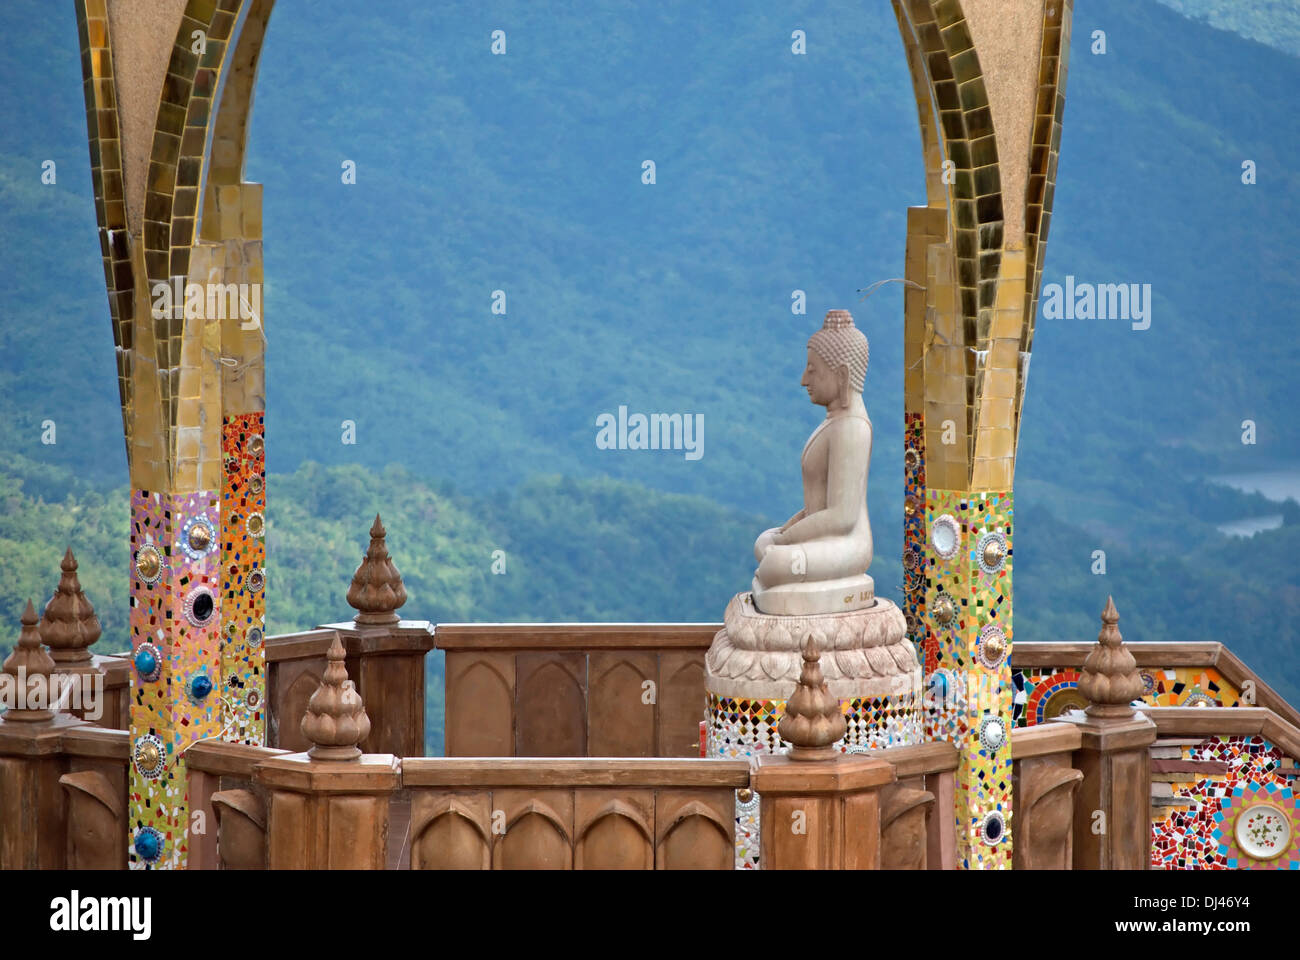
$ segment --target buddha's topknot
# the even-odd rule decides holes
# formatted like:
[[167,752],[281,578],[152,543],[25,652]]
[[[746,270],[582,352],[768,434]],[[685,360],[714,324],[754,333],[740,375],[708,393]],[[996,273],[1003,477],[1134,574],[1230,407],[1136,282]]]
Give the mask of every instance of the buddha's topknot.
[[854,324],[851,314],[846,310],[829,310],[822,328],[812,335],[807,345],[834,370],[843,365],[849,367],[850,381],[855,391],[862,392],[869,361],[869,346],[867,338]]

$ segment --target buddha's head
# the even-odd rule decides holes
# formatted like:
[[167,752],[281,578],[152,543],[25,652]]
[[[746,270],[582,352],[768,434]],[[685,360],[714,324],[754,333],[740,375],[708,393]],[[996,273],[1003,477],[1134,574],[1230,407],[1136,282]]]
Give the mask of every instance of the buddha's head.
[[813,403],[829,407],[837,402],[846,407],[853,396],[862,393],[869,360],[869,345],[866,336],[855,327],[850,312],[843,310],[830,310],[827,314],[822,328],[812,335],[808,343],[808,364],[800,384],[806,387]]

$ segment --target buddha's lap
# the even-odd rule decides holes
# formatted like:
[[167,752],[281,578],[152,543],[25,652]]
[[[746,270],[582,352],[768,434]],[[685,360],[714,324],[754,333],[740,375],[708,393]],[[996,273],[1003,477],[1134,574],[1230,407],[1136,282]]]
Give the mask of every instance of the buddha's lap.
[[801,544],[773,545],[767,548],[760,562],[756,575],[760,583],[767,586],[799,582],[812,583],[849,577],[864,573],[870,565],[873,554],[871,538],[868,534],[864,536],[851,536],[826,538]]

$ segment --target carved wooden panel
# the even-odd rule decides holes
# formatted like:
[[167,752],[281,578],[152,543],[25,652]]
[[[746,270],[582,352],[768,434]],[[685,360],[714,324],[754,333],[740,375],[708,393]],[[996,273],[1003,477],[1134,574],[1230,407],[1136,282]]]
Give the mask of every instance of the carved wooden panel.
[[1013,869],[1065,870],[1072,869],[1072,844],[1075,792],[1083,778],[1083,772],[1069,767],[1069,755],[1055,755],[1019,761],[1016,765],[1014,810],[1016,819],[1013,852]]
[[[842,842],[844,851],[842,869],[849,870],[877,870],[881,868],[880,831],[880,794],[876,791],[848,795],[842,800],[843,818],[832,842]],[[809,824],[809,834],[816,830],[823,833],[830,832],[825,824]]]
[[1110,868],[1119,870],[1150,869],[1150,765],[1149,748],[1144,745],[1141,749],[1117,752],[1110,755],[1112,785],[1110,821],[1107,825],[1113,844],[1111,848],[1112,860]]
[[315,811],[311,798],[306,795],[281,790],[273,795],[269,809],[268,822],[268,864],[275,869],[310,869],[313,864],[309,852],[317,846]]
[[933,809],[937,812],[930,817],[928,828],[927,855],[927,870],[955,870],[957,865],[956,846],[956,827],[954,817],[949,814],[955,810],[956,796],[955,776],[953,771],[945,771],[934,774],[927,774],[924,779],[924,787],[936,797]]
[[935,798],[933,794],[910,783],[897,783],[881,789],[881,832],[880,869],[923,870],[927,868],[928,824]]
[[704,869],[729,870],[734,868],[735,849],[734,844],[734,792],[730,790],[659,790],[656,797],[656,869]]
[[412,827],[411,869],[464,869],[485,870],[491,868],[491,806],[489,793],[437,794],[421,790],[413,800]]
[[320,797],[327,820],[326,839],[329,863],[319,865],[328,869],[384,869],[387,861],[388,831],[388,797],[345,795]]
[[575,869],[654,869],[654,852],[652,820],[654,813],[654,795],[652,790],[578,790],[575,799],[575,823],[577,838],[574,862]]
[[573,797],[571,789],[558,790],[502,790],[492,792],[493,816],[499,810],[504,816],[505,833],[493,836],[493,869],[573,869]]
[[300,726],[311,696],[320,685],[325,663],[324,658],[313,658],[276,663],[271,687],[271,710],[268,731],[268,745],[297,752],[309,749],[312,745],[301,732]]
[[219,790],[210,798],[217,820],[217,850],[222,869],[239,870],[266,870],[266,810],[263,798],[250,789]]
[[514,713],[515,687],[515,659],[512,653],[448,652],[446,656],[445,743],[447,756],[513,756],[515,752]]
[[587,657],[581,653],[541,653],[523,652],[516,656],[516,756],[587,756]]
[[589,723],[587,755],[597,757],[630,756],[654,757],[657,749],[655,720],[659,696],[657,659],[653,653],[631,651],[591,652],[588,663],[589,689],[588,701]]
[[697,757],[699,753],[699,723],[704,720],[707,702],[704,681],[704,652],[684,651],[680,652],[663,652],[659,656],[657,755],[661,757]]
[[127,857],[127,831],[125,793],[119,794],[111,780],[100,771],[84,770],[63,775],[59,781],[65,788],[68,800],[67,841],[67,869],[91,869],[102,870],[125,869]]
[[393,654],[358,657],[354,673],[352,663],[347,664],[371,719],[371,732],[359,745],[365,753],[384,753],[399,756],[424,756],[423,734],[425,729],[424,655],[422,651],[415,654]]

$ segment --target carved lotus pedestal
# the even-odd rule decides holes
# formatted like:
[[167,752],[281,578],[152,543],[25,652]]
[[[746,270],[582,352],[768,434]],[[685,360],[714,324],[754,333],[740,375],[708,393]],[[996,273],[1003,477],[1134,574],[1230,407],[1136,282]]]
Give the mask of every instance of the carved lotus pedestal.
[[[811,633],[816,639],[828,692],[840,701],[848,731],[835,747],[842,751],[903,745],[922,742],[922,668],[907,635],[905,616],[891,601],[878,597],[872,607],[843,613],[782,616],[759,613],[749,592],[733,596],[706,657],[705,684],[707,695],[707,752],[710,757],[750,759],[759,755],[785,753],[789,747],[776,729],[801,672],[803,639]],[[758,865],[758,795],[742,791],[737,803],[737,867],[753,869]]]

